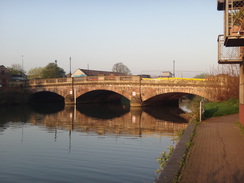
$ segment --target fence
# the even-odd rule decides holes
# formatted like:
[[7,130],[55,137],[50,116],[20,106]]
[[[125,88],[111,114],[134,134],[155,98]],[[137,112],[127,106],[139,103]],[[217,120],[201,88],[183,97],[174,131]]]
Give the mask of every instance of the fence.
[[219,35],[218,40],[218,62],[221,64],[226,64],[237,63],[241,63],[243,59],[242,60],[243,55],[241,51],[244,48],[238,47],[225,47],[224,44],[225,40],[224,35]]

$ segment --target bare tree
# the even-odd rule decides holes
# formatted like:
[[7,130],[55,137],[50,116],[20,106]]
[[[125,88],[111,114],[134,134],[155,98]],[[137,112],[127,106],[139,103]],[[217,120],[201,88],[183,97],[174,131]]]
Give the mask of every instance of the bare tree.
[[113,68],[112,69],[113,72],[123,73],[127,75],[131,75],[131,72],[129,68],[121,62],[114,64]]
[[12,75],[22,75],[22,77],[25,73],[25,72],[20,64],[12,64],[12,66],[11,67],[7,67],[7,68],[10,72]]
[[218,94],[218,96],[215,96],[221,101],[226,100],[230,98],[239,98],[239,66],[237,65],[231,64],[227,64],[225,65],[219,66],[216,68],[212,68],[211,73],[209,78],[215,82],[217,83],[221,83],[229,90],[221,91],[215,91],[217,92],[212,91],[210,92]]

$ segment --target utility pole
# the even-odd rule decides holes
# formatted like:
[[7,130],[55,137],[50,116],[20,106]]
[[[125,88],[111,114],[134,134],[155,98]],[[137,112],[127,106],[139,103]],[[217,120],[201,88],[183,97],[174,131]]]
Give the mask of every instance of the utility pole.
[[24,63],[24,58],[23,57],[25,56],[21,55],[22,59],[22,74],[21,74],[23,78],[24,76],[24,65],[23,67]]
[[70,58],[70,78],[71,76],[71,56]]
[[175,77],[175,60],[173,60],[173,77]]

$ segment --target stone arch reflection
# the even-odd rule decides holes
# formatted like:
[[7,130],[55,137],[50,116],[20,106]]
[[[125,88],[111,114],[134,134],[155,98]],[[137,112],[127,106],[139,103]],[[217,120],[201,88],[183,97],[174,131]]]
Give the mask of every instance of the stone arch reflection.
[[[99,119],[99,115],[95,116],[90,116],[77,110],[75,106],[69,105],[71,106],[65,106],[64,110],[51,114],[43,114],[41,118],[39,114],[32,114],[30,122],[36,125],[43,125],[47,128],[52,131],[56,129],[80,132],[95,133],[101,135],[111,134],[116,136],[125,134],[130,135],[139,135],[139,136],[152,133],[173,132],[177,131],[187,126],[186,120],[180,116],[179,111],[174,111],[170,113],[169,111],[174,109],[165,110],[159,109],[155,112],[156,108],[151,111],[147,108],[133,108],[129,111],[125,110],[123,114],[121,113],[118,115],[116,112],[116,116],[106,118],[103,116]],[[151,112],[154,111],[154,113]]]
[[77,111],[89,117],[100,119],[111,119],[122,116],[130,111],[130,110],[129,106],[122,105],[118,104],[111,104],[104,103],[100,104],[89,104],[77,105],[76,110],[77,108]]
[[[139,138],[143,136],[155,136],[160,138],[166,135],[167,137],[170,132],[172,134],[177,131],[187,127],[187,123],[184,123],[183,119],[178,117],[169,118],[168,114],[177,115],[176,112],[169,113],[165,108],[165,110],[159,109],[155,112],[155,108],[153,109],[154,113],[153,113],[147,108],[136,108],[126,109],[121,113],[116,113],[116,116],[104,118],[99,118],[99,116],[88,116],[87,114],[83,113],[76,109],[76,106],[72,105],[64,106],[64,108],[56,111],[46,108],[44,112],[30,106],[15,109],[20,111],[13,116],[11,112],[9,113],[5,113],[1,119],[5,119],[8,121],[16,121],[16,125],[23,126],[24,124],[23,122],[19,122],[20,119],[26,123],[43,128],[49,133],[53,135],[54,142],[60,137],[58,135],[60,131],[63,133],[67,133],[69,147],[69,151],[71,151],[72,133],[96,134],[103,137],[110,136],[117,138],[121,136],[129,136]],[[4,122],[0,124],[2,127],[1,129],[4,131]],[[165,117],[165,114],[159,114],[162,113],[168,113]],[[23,138],[24,136],[24,130],[23,132]]]

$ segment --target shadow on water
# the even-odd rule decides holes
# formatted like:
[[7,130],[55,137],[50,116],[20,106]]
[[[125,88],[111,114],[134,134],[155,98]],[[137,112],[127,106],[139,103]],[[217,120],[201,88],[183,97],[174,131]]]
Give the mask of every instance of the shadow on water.
[[30,108],[26,105],[19,105],[15,106],[9,106],[1,107],[0,110],[0,125],[3,125],[4,123],[11,122],[27,122],[27,121],[30,116],[32,112]]
[[111,119],[122,116],[130,111],[130,108],[123,105],[123,106],[119,104],[110,104],[105,103],[101,104],[87,104],[77,105],[76,108],[79,112],[89,117],[91,117],[99,119]]
[[143,111],[157,119],[167,121],[173,122],[184,123],[188,122],[185,118],[181,117],[181,114],[186,113],[183,110],[177,107],[167,106],[155,106],[151,107],[147,107],[143,108]]
[[34,113],[42,114],[46,115],[47,114],[52,114],[57,113],[63,110],[64,110],[64,104],[61,103],[57,104],[56,103],[52,104],[51,103],[47,104],[41,103],[43,104],[37,104],[23,105],[5,106],[0,108],[0,127],[2,127],[5,123],[12,122],[20,122],[25,123],[29,120],[30,116]]
[[30,104],[29,106],[33,112],[35,112],[41,114],[52,114],[57,113],[65,109],[65,104],[63,103],[38,103],[36,104]]

